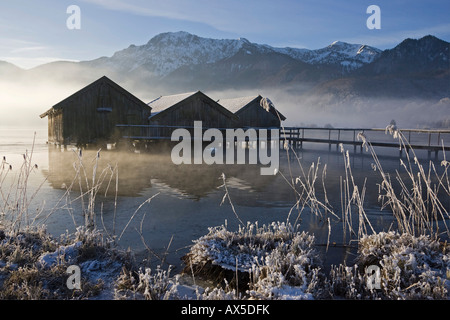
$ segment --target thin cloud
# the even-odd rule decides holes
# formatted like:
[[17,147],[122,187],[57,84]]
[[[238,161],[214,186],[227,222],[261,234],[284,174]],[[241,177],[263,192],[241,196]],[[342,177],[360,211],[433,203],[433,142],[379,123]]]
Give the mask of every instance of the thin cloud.
[[34,52],[39,51],[47,50],[48,48],[49,47],[41,46],[32,46],[30,47],[26,47],[18,48],[11,50],[11,53],[17,54],[18,53]]
[[40,65],[48,63],[57,61],[61,61],[78,62],[78,60],[73,60],[64,58],[54,57],[28,57],[6,56],[1,56],[0,61],[7,61],[23,69],[30,69]]
[[450,23],[430,27],[413,30],[405,30],[383,34],[373,35],[366,35],[359,37],[349,38],[342,40],[351,43],[360,43],[382,48],[391,48],[395,46],[405,39],[407,38],[411,38],[415,39],[423,37],[430,34],[439,37],[445,38],[450,36]]
[[31,41],[24,40],[17,38],[10,38],[2,37],[0,40],[0,46],[1,50],[6,51],[10,51],[16,49],[20,47],[36,47],[41,46],[39,43]]
[[204,16],[196,10],[200,7],[200,2],[198,1],[194,4],[186,2],[179,2],[175,3],[168,0],[163,2],[159,1],[151,1],[132,3],[131,1],[115,0],[81,0],[84,2],[97,5],[109,10],[124,12],[142,16],[159,17],[197,22],[211,22],[209,21],[205,21]]
[[[279,9],[280,4],[272,1],[259,1],[254,4],[236,0],[227,0],[226,2],[206,0],[186,1],[176,1],[170,0],[162,1],[150,0],[146,1],[102,0],[81,0],[84,2],[100,6],[108,10],[112,10],[142,16],[159,17],[205,24],[217,30],[240,34],[244,30],[247,32],[260,32],[264,30],[273,29],[273,23],[283,16],[290,12],[283,9],[282,13]],[[268,19],[267,15],[274,14],[279,16]],[[272,12],[276,9],[277,13]]]
[[174,19],[178,19],[189,20],[189,16],[194,21],[193,17],[188,14],[181,12],[175,7],[168,5],[169,1],[166,1],[157,3],[153,1],[149,1],[144,4],[139,5],[124,1],[120,0],[82,0],[85,2],[98,5],[110,10],[119,11],[133,14],[137,15],[150,16],[156,16]]

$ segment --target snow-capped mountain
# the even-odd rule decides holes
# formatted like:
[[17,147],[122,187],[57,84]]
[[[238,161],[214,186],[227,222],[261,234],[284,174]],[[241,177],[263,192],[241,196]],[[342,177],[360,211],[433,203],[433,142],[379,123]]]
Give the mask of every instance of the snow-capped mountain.
[[365,45],[357,44],[351,44],[339,41],[335,41],[327,47],[315,50],[288,48],[273,48],[278,52],[286,54],[294,58],[310,64],[317,64],[340,65],[347,70],[351,70],[356,69],[364,65],[372,62],[381,52],[379,49]]
[[449,43],[430,35],[417,39],[406,39],[399,44],[394,48],[383,51],[372,64],[365,66],[361,72],[370,73],[378,75],[385,74],[399,74],[408,75],[431,72],[432,73],[437,70],[445,70],[450,71],[450,47]]
[[340,117],[359,116],[372,119],[383,113],[392,120],[392,112],[410,117],[411,123],[419,121],[426,122],[425,115],[434,121],[438,118],[448,123],[450,88],[450,43],[432,36],[427,36],[420,39],[406,39],[393,48],[384,51],[362,44],[353,44],[337,41],[321,49],[278,48],[263,44],[253,43],[246,39],[217,39],[203,38],[186,32],[161,33],[142,45],[132,45],[109,56],[83,62],[55,61],[26,71],[8,63],[0,61],[0,75],[9,81],[32,86],[38,83],[52,84],[50,92],[61,84],[78,89],[105,75],[117,82],[144,100],[153,99],[158,96],[200,90],[204,92],[221,92],[218,96],[245,96],[251,94],[266,94],[285,107],[290,106],[292,111],[288,118],[302,119],[317,111],[324,112],[324,116]]
[[218,39],[204,38],[185,32],[170,32],[160,34],[152,38],[147,44],[139,46],[133,45],[116,53],[110,58],[105,57],[89,62],[91,64],[118,69],[122,72],[131,72],[142,67],[156,76],[166,76],[181,67],[211,64],[216,63],[224,59],[229,59],[241,52],[248,55],[255,54],[282,54],[299,61],[313,65],[317,64],[339,66],[345,71],[356,69],[372,61],[382,50],[359,44],[351,44],[337,41],[324,48],[316,50],[289,48],[279,48],[253,43],[244,38],[236,39]]
[[140,67],[150,68],[156,75],[163,76],[168,74],[182,66],[214,63],[222,59],[232,56],[237,53],[248,40],[244,39],[232,40],[219,40],[199,37],[186,32],[177,32],[173,33],[162,33],[152,38],[147,44],[140,46],[131,45],[129,48],[116,52],[107,62],[108,64],[118,66],[128,67],[128,71],[132,71]]
[[448,108],[448,103],[442,104],[435,104],[439,101],[447,101],[450,96],[450,43],[429,35],[418,39],[406,39],[393,48],[382,51],[373,61],[352,72],[349,76],[334,79],[330,81],[325,81],[317,85],[314,90],[314,95],[332,97],[336,101],[344,101],[350,97],[370,97],[380,99],[393,97],[408,100],[408,104],[414,99],[430,99],[432,104],[440,105],[443,114],[448,115],[450,109],[445,110],[444,105]]
[[204,38],[185,32],[170,32],[157,35],[143,45],[132,45],[109,56],[82,62],[54,62],[28,70],[16,70],[6,63],[0,64],[0,74],[5,78],[12,79],[14,75],[20,75],[25,79],[43,79],[47,80],[88,83],[104,75],[145,92],[151,90],[160,94],[169,94],[199,90],[262,90],[263,88],[291,90],[297,95],[311,93],[317,97],[329,97],[334,101],[348,101],[362,96],[417,97],[433,98],[438,100],[449,96],[450,66],[449,43],[432,36],[427,36],[417,40],[407,39],[395,47],[384,51],[362,44],[352,44],[336,41],[326,47],[315,50],[292,48],[278,48],[263,44],[253,43],[246,39],[216,39]]

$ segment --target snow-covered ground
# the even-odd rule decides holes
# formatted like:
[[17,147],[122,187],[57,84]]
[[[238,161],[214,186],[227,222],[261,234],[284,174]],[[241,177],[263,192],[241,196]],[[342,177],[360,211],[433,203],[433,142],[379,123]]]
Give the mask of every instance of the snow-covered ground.
[[[358,255],[353,266],[340,265],[332,267],[329,274],[325,274],[321,257],[316,249],[314,236],[306,232],[297,232],[290,224],[276,223],[265,226],[250,223],[236,231],[228,230],[226,226],[211,228],[208,234],[198,239],[185,258],[186,267],[181,274],[171,274],[171,268],[164,264],[153,269],[144,266],[134,259],[131,253],[120,251],[106,242],[100,233],[80,228],[70,238],[66,235],[58,240],[42,231],[15,234],[0,233],[0,298],[5,299],[177,299],[203,300],[212,299],[294,300],[311,299],[450,299],[450,246],[426,236],[415,236],[393,232],[383,232],[362,237],[359,242]],[[81,289],[67,288],[68,268],[74,265],[80,267]],[[378,273],[367,272],[370,268],[375,269]]]

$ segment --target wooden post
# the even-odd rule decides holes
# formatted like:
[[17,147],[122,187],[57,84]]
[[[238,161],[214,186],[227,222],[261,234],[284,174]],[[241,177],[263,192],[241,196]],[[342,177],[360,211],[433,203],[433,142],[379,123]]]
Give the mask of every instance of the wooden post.
[[340,140],[340,129],[338,129],[338,136],[336,145],[336,149],[337,151],[339,146]]
[[331,129],[327,130],[329,131],[328,139],[329,143],[329,153],[331,150]]
[[[363,144],[361,141],[360,148],[360,153],[364,152],[363,151]],[[364,130],[362,132],[364,135]]]
[[[256,152],[258,159],[258,164],[260,160],[259,158],[260,150],[261,149],[260,146],[261,141],[260,140],[260,129],[257,129],[256,132]],[[271,139],[270,135],[270,131],[269,130],[267,134],[268,138],[268,141],[272,140]],[[253,147],[255,147],[254,144]],[[267,146],[266,147],[267,149]]]
[[300,141],[300,149],[303,149],[303,145],[304,133],[304,128],[302,128],[302,137]]
[[429,146],[428,153],[428,158],[431,159],[431,147],[430,149],[431,143],[431,132],[429,132],[428,135],[428,148]]

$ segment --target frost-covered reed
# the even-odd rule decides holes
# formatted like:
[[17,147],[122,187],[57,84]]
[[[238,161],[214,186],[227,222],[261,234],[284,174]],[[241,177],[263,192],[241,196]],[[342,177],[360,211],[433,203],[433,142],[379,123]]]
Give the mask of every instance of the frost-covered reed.
[[40,206],[34,214],[30,212],[30,206],[44,183],[45,179],[34,191],[30,189],[29,182],[31,174],[38,169],[38,165],[33,162],[34,139],[30,152],[27,150],[23,155],[23,161],[17,173],[13,173],[13,166],[8,162],[4,155],[0,167],[0,226],[9,231],[17,233],[23,228],[29,227],[32,223],[31,215],[39,214],[44,209]]
[[[230,231],[226,226],[211,228],[208,234],[198,239],[187,255],[183,259],[187,265],[185,271],[199,277],[214,278],[217,284],[228,284],[230,288],[239,288],[234,297],[261,299],[310,299],[321,294],[320,285],[324,278],[321,269],[321,262],[314,246],[314,236],[304,232],[296,232],[291,224],[276,222],[269,225],[260,226],[256,223],[249,223],[235,232]],[[230,289],[224,291],[230,292]]]
[[[344,176],[340,178],[341,194],[341,213],[332,207],[328,199],[325,186],[326,166],[322,169],[322,175],[319,169],[320,159],[306,171],[294,150],[287,144],[286,149],[294,155],[300,169],[300,176],[294,176],[291,161],[287,171],[279,173],[293,190],[297,200],[288,215],[288,222],[295,210],[298,216],[293,226],[288,223],[275,223],[269,226],[258,227],[257,222],[243,225],[233,205],[233,210],[240,223],[239,230],[232,232],[225,226],[210,228],[208,234],[198,239],[185,258],[186,267],[196,276],[212,279],[224,286],[214,288],[211,297],[266,299],[309,299],[313,298],[366,299],[449,299],[450,247],[442,239],[450,236],[447,221],[450,217],[449,211],[439,199],[450,195],[450,185],[448,175],[449,162],[443,157],[440,174],[432,160],[426,170],[401,132],[393,125],[386,127],[386,133],[398,139],[400,148],[408,150],[405,161],[399,160],[402,171],[397,170],[394,177],[385,172],[373,147],[363,133],[357,135],[373,158],[372,168],[380,174],[379,192],[380,210],[391,210],[395,223],[385,232],[376,232],[365,211],[366,182],[361,186],[357,185],[353,176],[349,153],[341,144],[341,150],[344,160]],[[358,253],[353,266],[340,265],[332,266],[328,276],[323,275],[323,267],[314,250],[314,236],[306,233],[295,233],[294,228],[307,207],[308,212],[328,222],[331,229],[330,217],[339,219],[342,223],[344,244],[348,241],[358,241]],[[318,199],[317,185],[323,186],[323,200]],[[381,271],[377,274],[368,272],[374,268]],[[225,188],[227,198],[232,206],[230,195]],[[377,286],[372,285],[376,276]]]
[[[0,299],[85,299],[96,297],[110,299],[114,298],[114,290],[116,283],[120,283],[120,274],[122,269],[135,270],[137,266],[130,252],[124,252],[115,245],[116,234],[114,222],[111,233],[106,229],[103,222],[103,206],[98,200],[98,195],[104,192],[105,196],[115,179],[116,189],[115,195],[114,218],[116,213],[118,176],[117,166],[113,167],[109,165],[102,169],[99,168],[100,149],[93,159],[86,159],[92,166],[92,173],[88,170],[81,150],[74,150],[77,159],[73,164],[74,176],[70,184],[65,186],[64,194],[51,209],[45,210],[41,205],[36,212],[30,212],[33,201],[46,179],[34,191],[29,185],[30,175],[39,167],[32,163],[33,150],[24,154],[22,166],[17,170],[3,157],[0,169]],[[66,233],[57,238],[46,233],[46,223],[51,216],[65,211],[71,215],[76,231],[72,234]],[[71,290],[66,285],[68,267],[74,264],[79,266],[82,272],[81,281],[81,289]],[[85,217],[80,225],[75,220],[75,214]],[[79,203],[81,212],[74,212],[73,203]],[[159,285],[159,280],[149,286]],[[148,276],[143,276],[142,284]],[[100,219],[103,229],[99,228]]]
[[[148,244],[143,241],[150,254],[154,254],[162,261],[158,268],[137,267],[130,252],[122,252],[115,247],[117,235],[114,223],[111,232],[104,227],[102,207],[98,195],[115,183],[117,203],[118,168],[109,165],[101,171],[99,167],[100,150],[92,161],[92,173],[88,170],[81,153],[77,151],[77,160],[74,164],[74,178],[63,196],[47,214],[40,208],[32,215],[29,211],[30,205],[39,189],[30,192],[28,182],[30,175],[38,167],[32,163],[32,153],[24,153],[24,162],[17,177],[11,177],[11,166],[4,157],[0,169],[0,299],[86,299],[94,296],[112,299],[366,299],[449,299],[450,247],[442,238],[450,236],[448,227],[449,211],[440,199],[450,195],[448,171],[450,164],[444,157],[439,170],[431,160],[427,170],[420,162],[401,132],[395,126],[388,126],[386,131],[398,139],[400,148],[408,149],[406,161],[400,159],[400,168],[393,177],[385,172],[371,144],[362,133],[357,136],[374,159],[373,167],[380,175],[379,192],[380,208],[391,211],[395,222],[388,231],[376,232],[364,210],[366,185],[358,186],[353,176],[349,153],[341,146],[344,163],[343,175],[340,180],[341,192],[341,208],[333,208],[329,201],[326,189],[326,165],[321,167],[320,159],[305,170],[295,150],[291,150],[300,170],[300,175],[294,176],[291,162],[288,171],[279,173],[290,186],[297,199],[289,212],[287,221],[260,226],[257,221],[244,224],[234,206],[223,175],[225,194],[222,203],[228,200],[239,223],[238,230],[230,230],[226,225],[210,228],[208,234],[196,240],[183,259],[185,263],[184,276],[193,278],[194,288],[190,295],[184,294],[180,275],[171,276],[171,268],[164,269],[165,257],[156,255]],[[353,266],[342,265],[332,266],[327,276],[316,247],[314,235],[297,229],[306,211],[329,223],[328,237],[331,232],[330,219],[341,220],[344,241],[358,241],[358,252]],[[62,235],[59,239],[49,236],[45,231],[45,223],[50,216],[62,208],[74,216],[72,203],[80,201],[84,222],[73,235]],[[74,263],[81,266],[83,271],[81,290],[70,291],[65,285],[67,266]],[[371,284],[374,275],[367,272],[370,267],[378,267],[380,271],[376,289]],[[204,277],[215,284],[201,288],[194,283]],[[151,202],[151,197],[141,205],[130,218],[121,235],[144,204]],[[145,213],[141,222],[140,236],[143,240],[142,227]],[[295,214],[295,222],[291,225],[290,218]],[[99,218],[104,230],[97,227]]]
[[[349,299],[391,299],[395,300],[414,299],[450,299],[449,293],[450,285],[447,273],[450,268],[450,247],[445,243],[440,242],[427,235],[416,236],[406,233],[390,231],[364,236],[359,242],[358,255],[354,267],[348,267],[341,265],[333,267],[330,273],[330,283],[331,291],[334,295]],[[371,274],[366,272],[369,266],[378,266],[380,271],[377,279]],[[379,288],[374,288],[367,284],[375,280],[379,283]]]
[[427,234],[439,239],[443,232],[449,238],[450,232],[446,220],[450,219],[450,210],[444,206],[440,199],[450,196],[449,163],[445,158],[445,152],[443,152],[444,159],[441,163],[441,173],[439,173],[434,162],[429,160],[427,169],[419,160],[415,152],[402,132],[393,124],[386,127],[386,133],[392,134],[393,138],[398,140],[400,149],[406,150],[406,162],[400,159],[401,171],[397,169],[394,177],[385,172],[379,159],[372,145],[363,135],[359,135],[374,161],[374,169],[380,174],[381,180],[379,184],[379,198],[382,209],[389,208],[397,222],[396,229],[400,232],[418,236]]
[[[362,236],[359,240],[358,252],[353,266],[340,265],[332,266],[330,272],[326,275],[320,258],[315,248],[314,236],[305,232],[295,232],[292,227],[283,223],[276,223],[261,227],[250,223],[245,227],[233,232],[223,226],[210,229],[208,234],[198,239],[184,259],[187,265],[185,272],[195,277],[212,280],[216,286],[196,295],[198,299],[327,299],[449,299],[450,286],[448,275],[450,268],[450,246],[445,242],[440,242],[428,235],[415,236],[410,234],[391,231]],[[379,268],[379,274],[370,273],[368,268]],[[247,287],[243,284],[237,285],[238,282],[246,281]]]

